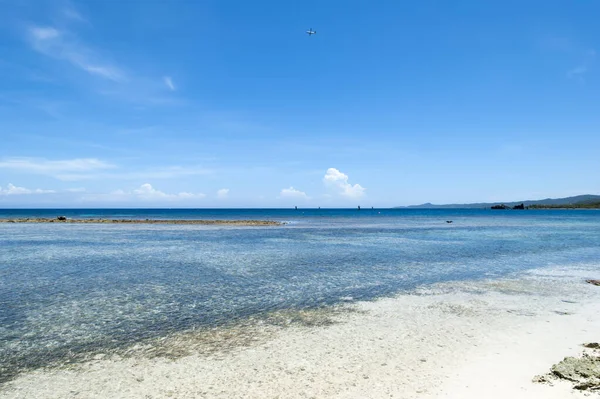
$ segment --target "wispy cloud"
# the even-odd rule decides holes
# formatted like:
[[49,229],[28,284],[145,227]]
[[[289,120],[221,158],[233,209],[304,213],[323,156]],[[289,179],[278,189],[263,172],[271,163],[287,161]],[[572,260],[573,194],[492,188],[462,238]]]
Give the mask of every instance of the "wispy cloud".
[[53,190],[35,189],[28,189],[23,187],[19,187],[9,183],[6,189],[0,188],[0,196],[16,195],[39,194],[43,194],[53,193],[57,192]]
[[60,36],[60,32],[56,29],[51,27],[37,27],[35,26],[30,28],[30,33],[35,40],[39,40],[41,41],[45,40],[49,40],[57,38]]
[[204,198],[206,195],[202,193],[197,193],[197,194],[186,192],[182,192],[175,194],[168,194],[164,192],[158,190],[153,187],[150,183],[145,183],[137,189],[133,190],[133,194],[139,198],[148,200],[149,199],[171,199],[169,200],[181,199]]
[[221,199],[225,199],[228,197],[229,193],[230,190],[227,188],[222,188],[224,189],[219,189],[217,192],[217,198]]
[[59,30],[57,28],[49,26],[30,26],[28,32],[29,40],[32,48],[36,51],[47,56],[69,62],[72,65],[92,75],[113,81],[118,82],[126,80],[125,74],[117,66],[113,65],[105,60],[95,51],[81,42],[73,35],[68,32]]
[[0,169],[6,169],[34,174],[45,175],[64,181],[77,181],[107,179],[131,180],[140,179],[168,179],[187,176],[209,175],[215,171],[199,166],[178,166],[153,167],[143,170],[128,170],[108,162],[93,158],[84,158],[65,160],[51,160],[35,158],[8,158],[0,160]]
[[171,179],[180,177],[193,176],[210,175],[214,173],[214,171],[200,166],[191,165],[189,166],[177,166],[155,167],[139,171],[122,171],[119,173],[115,173],[96,175],[89,178],[132,179],[130,180],[138,179]]
[[27,26],[24,32],[24,40],[30,45],[31,49],[44,56],[73,67],[65,69],[65,75],[70,70],[86,74],[90,79],[77,81],[93,90],[95,94],[114,98],[120,101],[149,106],[169,106],[185,104],[183,99],[176,97],[175,93],[178,88],[171,76],[145,76],[130,65],[126,65],[122,60],[113,60],[110,48],[101,48],[86,40],[79,29],[82,21],[91,30],[91,24],[85,16],[70,5],[64,8],[56,10],[62,17],[52,25],[43,25],[33,22]]
[[567,72],[567,76],[570,78],[581,77],[581,75],[585,74],[588,70],[587,66],[583,65],[579,66],[578,66],[572,69]]
[[80,158],[65,160],[51,160],[35,158],[7,158],[0,161],[0,168],[45,175],[56,176],[64,173],[87,172],[115,168],[115,165],[93,158]]
[[567,73],[567,77],[570,79],[575,79],[581,82],[585,82],[584,78],[587,73],[591,71],[594,63],[595,62],[596,52],[594,49],[588,49],[583,51],[582,60],[580,64],[570,69]]
[[176,88],[173,82],[171,77],[167,76],[163,77],[164,84],[170,89],[168,90],[175,91],[176,89]]
[[88,22],[78,11],[71,7],[66,7],[68,8],[63,9],[63,15],[67,18],[74,21],[83,22],[87,23]]
[[586,45],[565,37],[551,36],[542,39],[539,43],[543,49],[558,53],[562,53],[563,56],[571,60],[573,66],[566,71],[565,74],[568,79],[573,79],[582,83],[585,82],[585,75],[592,71],[596,55],[596,50]]
[[124,170],[112,172],[73,173],[59,173],[52,176],[63,181],[70,181],[74,182],[78,181],[95,180],[117,180],[166,179],[170,179],[188,176],[210,175],[214,173],[212,170],[200,167],[186,167],[173,166],[169,167],[150,168],[146,170],[136,171],[130,171]]
[[139,187],[130,191],[121,190],[116,190],[107,194],[87,194],[82,197],[82,201],[93,202],[99,201],[106,202],[135,202],[137,201],[152,202],[156,203],[168,201],[172,202],[174,201],[183,202],[202,199],[206,197],[206,195],[202,193],[178,192],[180,193],[167,193],[155,188],[149,183],[145,183]]

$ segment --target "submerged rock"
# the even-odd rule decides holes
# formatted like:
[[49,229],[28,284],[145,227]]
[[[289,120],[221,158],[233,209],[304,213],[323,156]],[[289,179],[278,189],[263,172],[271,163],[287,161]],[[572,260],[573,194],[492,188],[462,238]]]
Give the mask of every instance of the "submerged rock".
[[596,280],[590,279],[588,280],[586,280],[586,282],[593,285],[600,286],[600,280]]

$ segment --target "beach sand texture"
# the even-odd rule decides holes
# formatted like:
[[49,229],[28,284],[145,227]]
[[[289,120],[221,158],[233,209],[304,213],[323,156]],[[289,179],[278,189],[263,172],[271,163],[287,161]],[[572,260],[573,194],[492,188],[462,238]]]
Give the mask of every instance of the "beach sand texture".
[[555,269],[529,273],[522,277],[486,281],[446,283],[420,288],[414,293],[351,305],[353,312],[338,312],[333,315],[337,323],[327,326],[265,327],[264,334],[256,333],[257,340],[229,350],[171,358],[136,356],[121,358],[115,356],[101,357],[69,369],[39,370],[21,375],[0,389],[0,398],[368,398],[584,398],[586,394],[572,389],[570,382],[554,381],[552,385],[531,382],[534,376],[547,373],[552,365],[568,356],[582,354],[582,343],[598,340],[600,332],[600,289],[584,281],[585,276],[572,269]]

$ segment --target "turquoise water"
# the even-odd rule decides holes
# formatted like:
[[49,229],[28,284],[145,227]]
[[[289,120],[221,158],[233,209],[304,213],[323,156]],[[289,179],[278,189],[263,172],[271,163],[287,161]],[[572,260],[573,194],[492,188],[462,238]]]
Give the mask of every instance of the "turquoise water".
[[289,222],[282,227],[235,227],[184,225],[132,225],[0,224],[0,375],[9,376],[20,368],[42,366],[63,358],[87,352],[127,346],[137,342],[197,327],[219,325],[229,321],[279,309],[294,309],[335,304],[341,301],[370,299],[412,289],[418,285],[451,280],[494,278],[529,269],[561,265],[587,266],[600,270],[600,211],[568,211],[414,210],[148,210],[0,210],[0,217],[53,217],[58,216],[98,218],[265,219]]

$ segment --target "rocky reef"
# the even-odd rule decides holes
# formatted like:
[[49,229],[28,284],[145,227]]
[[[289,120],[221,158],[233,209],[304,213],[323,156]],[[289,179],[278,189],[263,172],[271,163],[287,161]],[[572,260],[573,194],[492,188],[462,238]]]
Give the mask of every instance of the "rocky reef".
[[277,226],[285,224],[284,222],[264,220],[194,220],[166,219],[77,219],[73,219],[63,216],[59,216],[55,218],[28,218],[0,219],[0,223],[42,223],[75,224],[167,224],[190,225],[222,225],[245,226]]
[[582,344],[586,350],[580,357],[567,357],[551,367],[550,373],[540,376],[536,376],[533,381],[535,382],[552,384],[556,380],[564,380],[572,382],[574,389],[582,391],[600,391],[600,344],[596,342]]

